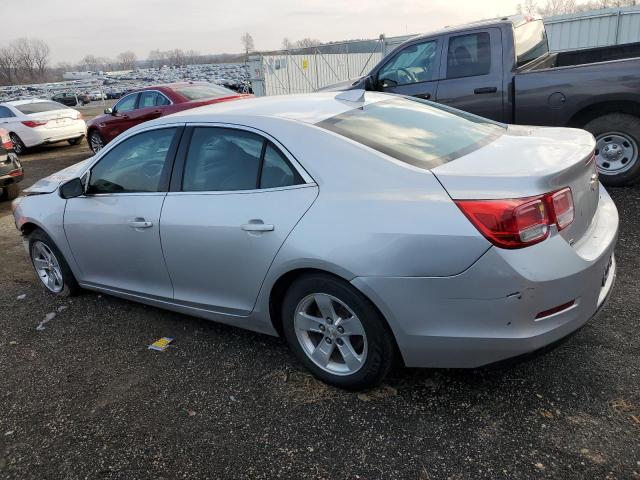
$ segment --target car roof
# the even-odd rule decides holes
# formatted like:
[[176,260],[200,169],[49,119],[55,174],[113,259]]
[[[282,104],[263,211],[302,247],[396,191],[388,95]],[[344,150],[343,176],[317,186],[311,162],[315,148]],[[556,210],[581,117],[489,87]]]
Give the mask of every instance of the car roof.
[[6,105],[10,105],[14,106],[32,103],[49,102],[51,102],[51,100],[45,99],[27,99],[23,100],[18,100],[6,102],[3,103]]
[[314,124],[359,107],[389,99],[391,95],[374,92],[365,92],[362,102],[343,100],[345,92],[321,92],[317,93],[245,98],[230,102],[219,103],[182,111],[162,118],[191,122],[210,122],[219,116],[250,117],[276,117]]

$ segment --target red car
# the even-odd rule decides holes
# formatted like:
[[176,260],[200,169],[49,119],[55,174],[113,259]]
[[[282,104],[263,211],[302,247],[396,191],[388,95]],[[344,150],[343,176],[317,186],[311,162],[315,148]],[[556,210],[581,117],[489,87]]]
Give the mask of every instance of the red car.
[[180,111],[210,104],[253,96],[245,94],[240,94],[224,87],[206,82],[184,82],[154,86],[149,86],[126,94],[116,103],[114,107],[105,109],[104,114],[94,118],[87,122],[87,140],[92,151],[96,153],[119,134],[130,128],[143,122]]

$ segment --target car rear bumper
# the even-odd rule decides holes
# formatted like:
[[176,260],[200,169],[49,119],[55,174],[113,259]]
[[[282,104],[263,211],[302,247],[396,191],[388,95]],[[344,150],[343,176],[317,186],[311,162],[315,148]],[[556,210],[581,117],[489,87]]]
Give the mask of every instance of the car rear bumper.
[[[407,366],[455,368],[476,367],[532,352],[555,342],[581,327],[602,308],[612,290],[616,273],[614,251],[618,229],[618,216],[616,208],[606,191],[601,187],[599,207],[587,233],[573,246],[556,233],[544,242],[519,250],[490,249],[473,265],[463,273],[449,277],[358,277],[351,282],[375,303],[389,322]],[[563,305],[564,310],[535,317]]]
[[20,132],[20,137],[25,146],[30,147],[45,144],[49,144],[81,137],[86,134],[86,123],[82,120],[76,120],[68,124],[60,127],[48,128],[44,127],[30,128]]

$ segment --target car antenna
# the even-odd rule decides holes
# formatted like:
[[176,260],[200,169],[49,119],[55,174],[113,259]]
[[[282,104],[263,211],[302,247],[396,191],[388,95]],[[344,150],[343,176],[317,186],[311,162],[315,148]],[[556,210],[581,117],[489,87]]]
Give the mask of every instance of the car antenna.
[[353,90],[349,90],[339,93],[334,99],[352,102],[365,102],[365,89],[355,89]]

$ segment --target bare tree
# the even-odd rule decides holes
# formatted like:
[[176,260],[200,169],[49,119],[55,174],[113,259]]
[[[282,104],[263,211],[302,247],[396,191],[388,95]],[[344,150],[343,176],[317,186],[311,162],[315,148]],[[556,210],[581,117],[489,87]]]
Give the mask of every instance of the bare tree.
[[185,63],[188,65],[199,63],[199,60],[200,54],[198,51],[194,50],[187,50],[185,53]]
[[321,44],[321,41],[316,39],[308,38],[303,38],[303,39],[296,42],[296,47],[299,48],[305,48],[314,47]]
[[116,58],[120,65],[122,70],[132,70],[135,66],[137,58],[135,53],[132,51],[126,51],[119,54]]
[[289,38],[285,37],[282,41],[282,49],[285,50],[290,50],[296,47],[295,46],[294,44]]
[[243,35],[242,34],[241,40],[245,54],[245,60],[249,58],[248,57],[249,53],[253,51],[255,48],[253,37],[247,32]]
[[171,65],[180,66],[184,65],[185,61],[185,55],[182,49],[175,49],[167,52],[168,54],[168,60]]
[[40,80],[44,80],[47,67],[49,62],[50,50],[49,46],[42,40],[38,39],[31,39],[31,46],[33,58]]
[[10,85],[14,83],[16,67],[15,53],[12,48],[8,47],[2,47],[0,50],[0,84],[6,85]]
[[35,62],[30,40],[24,37],[15,40],[10,43],[9,48],[13,49],[14,55],[15,67],[18,80],[25,81],[31,81],[35,79]]

